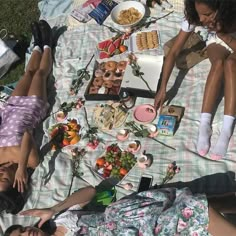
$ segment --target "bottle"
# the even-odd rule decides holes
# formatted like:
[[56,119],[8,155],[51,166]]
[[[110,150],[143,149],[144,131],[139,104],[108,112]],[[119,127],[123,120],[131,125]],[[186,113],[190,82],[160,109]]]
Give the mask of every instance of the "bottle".
[[121,101],[119,101],[123,104],[121,105],[124,105],[126,109],[130,109],[134,107],[136,99],[136,97],[134,96],[130,96],[132,95],[128,92],[124,91],[122,91],[120,95]]

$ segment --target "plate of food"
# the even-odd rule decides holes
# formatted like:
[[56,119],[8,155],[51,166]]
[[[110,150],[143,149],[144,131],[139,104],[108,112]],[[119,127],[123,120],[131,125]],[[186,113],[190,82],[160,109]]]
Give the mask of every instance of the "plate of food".
[[100,156],[96,161],[95,171],[103,178],[116,177],[121,180],[125,177],[134,166],[136,164],[137,160],[134,154],[130,152],[126,151],[124,151],[116,144],[110,144],[106,149],[106,150],[103,155]]
[[86,100],[118,100],[120,99],[119,94],[121,83],[122,82],[126,67],[128,63],[126,58],[122,59],[121,57],[117,57],[119,58],[109,59],[99,60],[95,61],[94,70],[94,72],[91,81],[88,86],[85,92],[85,96]]
[[137,32],[132,34],[129,41],[128,47],[131,52],[142,52],[144,51],[158,49],[160,46],[160,38],[158,30],[155,28],[149,30]]
[[75,145],[76,144],[80,141],[81,137],[80,130],[81,132],[81,127],[77,119],[69,119],[63,123],[58,123],[52,126],[49,130],[50,141],[52,144],[52,149],[56,150],[59,149],[63,148],[67,146]]
[[125,41],[127,38],[128,37],[124,34],[125,35],[118,36],[111,38],[105,40],[98,43],[97,45],[98,55],[99,59],[109,58],[123,53],[127,51],[128,49],[127,45],[126,45]]
[[115,6],[111,12],[111,18],[113,22],[114,22],[116,26],[124,28],[129,28],[134,26],[138,24],[143,18],[145,14],[145,7],[141,2],[135,1],[124,1]]

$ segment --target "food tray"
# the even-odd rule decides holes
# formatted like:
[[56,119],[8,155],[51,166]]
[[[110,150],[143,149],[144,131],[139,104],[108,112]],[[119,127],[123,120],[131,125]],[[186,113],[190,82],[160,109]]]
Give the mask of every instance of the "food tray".
[[[121,62],[125,62],[127,65],[127,58],[123,59],[120,57],[118,58],[110,58],[102,60],[96,60],[95,63],[94,68],[93,75],[89,84],[87,87],[84,95],[86,100],[120,100],[119,94],[120,92],[120,88],[123,78],[126,66],[121,70],[118,69],[118,63]],[[109,62],[113,62],[117,63],[117,65],[116,69],[112,70],[111,71],[101,67],[104,65]],[[96,70],[102,70],[103,74],[104,75],[96,75]],[[94,83],[96,79],[98,79],[99,77],[99,83]],[[112,75],[105,78],[103,77],[107,75]],[[91,88],[95,88],[92,92]],[[102,78],[102,83],[101,81]]]
[[122,150],[117,144],[113,144],[109,146],[108,146],[103,154],[96,159],[96,164],[93,169],[95,173],[103,179],[109,178],[112,177],[117,178],[121,180],[126,176],[128,175],[130,171],[134,168],[137,162],[137,157],[136,159],[135,155],[130,152]]
[[[161,44],[160,40],[160,36],[159,32],[156,27],[153,27],[152,29],[141,31],[134,33],[131,35],[128,43],[128,50],[135,53],[138,52],[140,53],[143,52],[151,50],[156,50],[160,48]],[[146,47],[145,47],[141,50],[137,44],[137,37],[141,37],[142,38],[143,36],[146,37]],[[153,47],[150,47],[149,41],[147,38],[147,37],[151,38],[151,40]],[[152,32],[156,32],[157,33],[153,35],[155,36],[152,36]],[[156,44],[154,46],[154,40]],[[142,45],[142,39],[141,42],[141,47]]]

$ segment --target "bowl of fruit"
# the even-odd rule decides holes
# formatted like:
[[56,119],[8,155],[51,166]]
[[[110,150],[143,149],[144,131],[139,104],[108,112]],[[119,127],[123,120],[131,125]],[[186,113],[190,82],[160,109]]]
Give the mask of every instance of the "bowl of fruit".
[[98,158],[97,157],[96,163],[95,170],[98,174],[104,178],[112,177],[116,177],[121,180],[123,177],[127,175],[129,171],[133,168],[137,161],[136,157],[132,153],[127,151],[123,151],[117,144],[112,144],[106,148],[106,150],[104,154]]
[[49,130],[50,141],[52,144],[52,149],[56,150],[59,149],[64,148],[64,147],[77,144],[79,142],[81,138],[80,133],[81,127],[77,119],[69,119],[64,123],[58,123],[52,126]]

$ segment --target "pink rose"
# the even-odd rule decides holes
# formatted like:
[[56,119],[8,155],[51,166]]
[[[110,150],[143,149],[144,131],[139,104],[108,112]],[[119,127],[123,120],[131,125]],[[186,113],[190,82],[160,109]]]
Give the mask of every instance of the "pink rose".
[[94,150],[96,149],[99,144],[99,141],[98,140],[94,140],[87,143],[87,145],[88,147]]
[[198,236],[198,234],[199,233],[195,232],[191,235],[194,236]]
[[175,171],[176,174],[180,172],[180,168],[178,166]]
[[193,210],[187,207],[182,210],[182,215],[187,219],[189,219],[193,214]]
[[143,212],[139,212],[141,213],[138,213],[139,218],[140,217],[144,217],[144,213]]
[[168,165],[168,169],[172,169],[174,166],[172,163]]
[[155,227],[154,232],[157,236],[161,231],[162,227],[163,226],[159,225]]
[[88,232],[88,231],[87,227],[82,226],[80,232],[80,234],[87,234]]
[[131,216],[133,214],[131,213],[133,212],[129,211],[125,213],[125,216]]
[[116,224],[114,222],[110,222],[106,224],[106,227],[110,230],[114,230],[116,228]]

